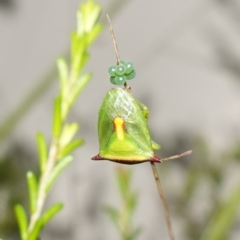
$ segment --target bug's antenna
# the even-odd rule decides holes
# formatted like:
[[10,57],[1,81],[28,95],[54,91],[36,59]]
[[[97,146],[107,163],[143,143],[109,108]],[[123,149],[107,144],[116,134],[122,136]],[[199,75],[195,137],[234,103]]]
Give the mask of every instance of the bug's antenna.
[[114,32],[112,26],[109,15],[107,13],[106,16],[107,17],[110,29],[110,33],[112,37],[114,47],[116,55],[117,61],[118,66],[120,63],[120,58],[117,44],[115,38]]

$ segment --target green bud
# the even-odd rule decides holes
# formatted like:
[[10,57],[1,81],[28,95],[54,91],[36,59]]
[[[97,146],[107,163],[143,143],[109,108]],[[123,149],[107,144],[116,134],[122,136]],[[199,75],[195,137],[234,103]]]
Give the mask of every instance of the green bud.
[[126,81],[126,77],[124,76],[118,76],[120,77],[115,77],[115,84],[118,85],[123,85]]
[[110,68],[109,66],[108,72],[110,75],[111,76],[116,76],[116,66],[111,66]]
[[133,79],[136,75],[136,72],[133,70],[130,74],[126,75],[126,79],[129,80]]
[[133,64],[130,62],[125,62],[125,64],[124,64],[126,68],[126,74],[130,74],[134,69]]
[[115,81],[116,76],[115,78],[115,76],[111,76],[110,78],[110,82],[113,84],[116,84]]
[[119,76],[123,76],[125,74],[126,70],[125,66],[121,64],[122,65],[117,65],[116,68],[116,74]]

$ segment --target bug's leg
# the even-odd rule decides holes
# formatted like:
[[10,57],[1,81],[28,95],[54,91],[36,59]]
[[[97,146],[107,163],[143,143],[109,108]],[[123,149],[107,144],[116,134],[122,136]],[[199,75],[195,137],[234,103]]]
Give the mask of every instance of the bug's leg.
[[161,146],[157,143],[155,141],[151,140],[152,144],[152,148],[155,150],[157,150],[161,149]]
[[136,99],[135,99],[139,106],[146,120],[148,120],[149,116],[149,111],[146,105]]
[[[146,105],[139,101],[135,99],[139,106],[142,112],[144,117],[145,117],[146,120],[148,120],[149,116],[149,111]],[[155,150],[159,150],[161,147],[159,144],[152,140],[151,139],[152,143],[152,148]]]

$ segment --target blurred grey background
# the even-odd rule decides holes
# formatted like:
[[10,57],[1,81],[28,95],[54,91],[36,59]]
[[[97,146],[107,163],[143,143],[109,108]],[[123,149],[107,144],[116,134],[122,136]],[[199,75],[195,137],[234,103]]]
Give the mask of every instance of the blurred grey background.
[[[130,83],[135,97],[146,104],[150,111],[149,125],[154,138],[163,148],[156,154],[162,157],[182,152],[194,147],[193,141],[199,138],[203,139],[211,153],[209,160],[214,162],[215,166],[222,166],[224,158],[216,158],[240,141],[240,0],[186,0],[182,1],[172,0],[167,1],[155,0],[144,1],[136,0],[98,0],[103,8],[101,20],[105,27],[101,35],[90,51],[91,57],[85,71],[93,72],[93,79],[83,92],[71,114],[71,119],[80,122],[79,136],[85,138],[85,145],[76,151],[74,163],[62,174],[48,199],[48,204],[61,201],[65,204],[64,210],[52,220],[50,225],[43,231],[42,239],[62,239],[107,240],[118,239],[115,229],[102,209],[104,204],[119,205],[119,200],[114,175],[116,164],[104,161],[100,162],[90,161],[91,157],[98,153],[97,125],[98,112],[102,99],[111,87],[107,71],[108,67],[116,62],[113,46],[105,16],[106,12],[110,15],[118,44],[121,58],[133,62],[138,76]],[[23,200],[26,193],[25,173],[28,168],[36,169],[37,159],[35,137],[36,131],[42,131],[49,139],[51,132],[51,117],[53,99],[58,90],[57,76],[55,63],[56,57],[68,54],[70,43],[70,33],[75,29],[77,8],[82,1],[76,0],[66,1],[62,0],[42,1],[14,0],[0,0],[0,137],[2,162],[7,159],[12,159],[13,177],[22,171],[21,177],[9,183],[6,171],[0,174],[0,220],[4,221],[11,214],[7,209],[10,203]],[[133,170],[133,187],[139,194],[139,202],[133,223],[144,227],[139,240],[167,239],[166,225],[150,166],[147,162],[136,166],[126,166]],[[189,165],[203,160],[194,153],[190,156],[183,159],[161,164],[159,168],[166,197],[169,203],[176,239],[186,240],[184,229],[184,218],[174,213],[174,197],[183,190],[183,181]],[[201,219],[203,212],[207,212],[211,207],[211,199],[205,196],[212,191],[206,183],[201,186],[191,205],[185,210],[193,213]],[[225,181],[220,190],[223,197],[239,179],[239,162],[225,168],[224,177]],[[240,240],[239,216],[229,239]],[[8,231],[2,231],[6,239],[15,239],[10,226]],[[15,200],[12,199],[12,192],[19,192]]]

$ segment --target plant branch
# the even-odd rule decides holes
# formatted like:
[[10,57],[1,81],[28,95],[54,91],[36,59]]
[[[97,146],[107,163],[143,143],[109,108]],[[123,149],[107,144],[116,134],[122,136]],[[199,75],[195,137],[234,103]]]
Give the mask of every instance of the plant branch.
[[110,30],[110,34],[111,34],[114,47],[115,53],[116,53],[117,63],[119,66],[120,62],[121,62],[119,53],[117,43],[115,39],[114,31],[111,23],[110,18],[108,14],[106,14],[106,16],[108,20]]
[[[166,222],[167,223],[168,233],[171,240],[174,240],[174,236],[172,227],[171,223],[170,216],[167,203],[165,199],[163,191],[158,173],[156,166],[154,162],[151,162],[151,165],[155,179],[160,197],[161,200],[163,205]],[[176,159],[186,156],[190,155],[192,152],[192,150],[188,150],[190,151],[187,151],[178,155],[176,155],[166,158],[161,159],[161,161],[164,161]]]
[[154,162],[151,162],[151,165],[155,179],[157,186],[160,197],[161,200],[163,205],[165,217],[167,225],[168,231],[169,236],[171,240],[175,240],[172,227],[170,217],[167,203],[165,198],[164,195],[160,180],[156,166]]
[[72,160],[71,154],[73,150],[82,145],[83,139],[74,139],[79,127],[78,123],[68,123],[67,120],[68,113],[79,95],[91,78],[91,74],[87,73],[83,74],[83,69],[88,59],[88,49],[92,43],[101,32],[102,26],[97,22],[101,9],[100,5],[91,0],[81,3],[78,13],[78,21],[77,31],[73,32],[73,36],[71,43],[71,62],[69,65],[65,58],[59,58],[57,62],[60,82],[60,90],[54,101],[52,133],[52,141],[48,149],[46,141],[42,133],[37,134],[37,141],[39,153],[40,167],[40,176],[38,181],[33,172],[28,172],[27,177],[29,189],[30,215],[29,224],[23,207],[19,204],[15,207],[15,211],[19,225],[22,240],[35,240],[39,238],[39,234],[41,230],[55,214],[62,209],[62,204],[55,204],[43,212],[43,208],[46,200],[47,195],[56,179],[64,168],[65,169]]
[[37,220],[40,218],[45,201],[47,194],[46,188],[47,186],[48,180],[56,163],[58,154],[58,140],[54,140],[56,141],[53,141],[50,147],[49,154],[45,171],[44,171],[42,176],[40,180],[39,186],[38,197],[37,203],[36,210],[31,216],[28,230],[28,234],[31,232],[36,224]]

